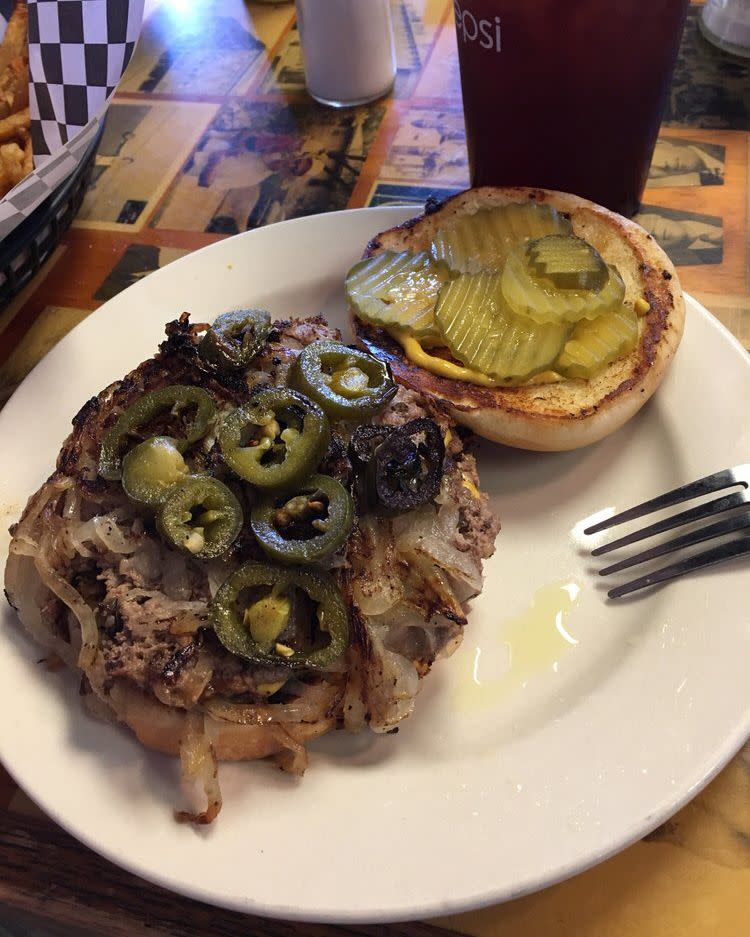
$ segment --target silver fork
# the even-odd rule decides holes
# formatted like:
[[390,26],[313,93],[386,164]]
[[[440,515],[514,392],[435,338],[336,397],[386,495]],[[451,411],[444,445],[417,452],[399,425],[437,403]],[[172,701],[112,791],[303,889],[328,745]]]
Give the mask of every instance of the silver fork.
[[[741,490],[714,499],[672,515],[626,535],[597,547],[591,551],[593,556],[599,556],[667,531],[722,514],[750,503],[750,462],[711,474],[689,484],[679,487],[615,515],[585,529],[583,534],[590,535],[701,496],[740,486]],[[696,529],[621,560],[599,570],[599,575],[606,576],[696,544],[714,540],[728,534],[740,533],[738,537],[694,554],[609,590],[608,596],[613,599],[621,597],[643,588],[673,579],[688,573],[750,552],[750,508],[742,512]]]

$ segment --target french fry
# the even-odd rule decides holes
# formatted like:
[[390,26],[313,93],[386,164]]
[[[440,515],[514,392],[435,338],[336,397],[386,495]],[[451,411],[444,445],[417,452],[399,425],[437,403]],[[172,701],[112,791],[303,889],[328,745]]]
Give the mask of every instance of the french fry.
[[5,143],[21,137],[25,137],[30,131],[30,113],[28,107],[19,112],[0,119],[0,143]]
[[33,171],[33,156],[30,130],[28,45],[28,12],[26,0],[17,0],[0,45],[0,198],[4,197],[12,188]]
[[19,57],[13,60],[0,74],[0,119],[29,106],[29,78],[28,61]]
[[20,145],[15,142],[0,145],[0,160],[7,175],[14,185],[21,181],[25,177],[24,166],[24,151]]
[[25,0],[20,0],[15,6],[7,25],[0,48],[0,73],[15,59],[20,58],[28,59],[28,10]]
[[12,181],[11,177],[6,170],[4,163],[0,159],[0,198],[4,198],[16,183]]
[[24,161],[23,159],[24,177],[33,171],[33,159],[32,142],[30,134],[26,138],[24,145]]

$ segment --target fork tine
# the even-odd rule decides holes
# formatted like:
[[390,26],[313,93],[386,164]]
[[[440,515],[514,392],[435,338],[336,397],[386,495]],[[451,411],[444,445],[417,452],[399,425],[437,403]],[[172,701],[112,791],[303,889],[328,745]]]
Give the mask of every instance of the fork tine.
[[744,491],[730,494],[668,517],[660,521],[591,550],[593,556],[605,554],[626,545],[631,544],[682,525],[720,513],[745,504],[749,499]]
[[618,524],[641,517],[645,515],[699,496],[721,490],[736,484],[742,484],[747,487],[746,483],[737,480],[732,469],[727,469],[704,477],[696,481],[677,488],[642,503],[595,524],[585,529],[583,533],[587,535],[600,532]]
[[750,534],[740,539],[729,542],[655,571],[644,576],[609,590],[608,595],[611,599],[619,598],[638,590],[655,584],[676,578],[686,573],[723,562],[727,560],[750,552]]
[[683,535],[624,559],[600,570],[598,575],[605,576],[689,546],[730,533],[750,527],[750,511],[725,519],[715,524],[708,525],[690,533]]

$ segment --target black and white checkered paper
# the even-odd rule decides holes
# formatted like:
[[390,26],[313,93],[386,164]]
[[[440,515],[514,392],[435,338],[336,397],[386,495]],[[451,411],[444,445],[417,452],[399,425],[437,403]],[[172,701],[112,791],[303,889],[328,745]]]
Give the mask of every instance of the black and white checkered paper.
[[[141,26],[144,0],[28,0],[30,95],[31,128],[35,171],[0,200],[0,240],[4,238],[70,175],[83,158],[98,130],[112,95],[132,55]],[[0,0],[0,12],[8,19],[7,0]]]

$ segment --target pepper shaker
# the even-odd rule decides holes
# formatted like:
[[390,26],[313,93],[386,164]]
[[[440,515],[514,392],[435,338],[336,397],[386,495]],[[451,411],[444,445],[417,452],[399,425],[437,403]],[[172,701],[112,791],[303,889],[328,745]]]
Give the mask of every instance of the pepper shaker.
[[300,33],[307,89],[312,97],[320,103],[334,107],[347,107],[367,103],[383,96],[391,90],[396,74],[395,44],[389,0],[296,0],[297,20]]

